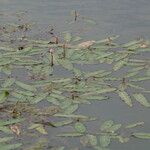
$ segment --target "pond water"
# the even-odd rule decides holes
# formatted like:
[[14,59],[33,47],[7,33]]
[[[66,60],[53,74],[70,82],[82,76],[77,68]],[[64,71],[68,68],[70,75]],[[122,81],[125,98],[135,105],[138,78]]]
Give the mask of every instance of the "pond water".
[[[69,31],[78,36],[81,36],[84,40],[82,41],[91,40],[100,40],[112,35],[120,35],[118,42],[122,43],[139,38],[150,39],[150,0],[104,0],[43,0],[0,0],[0,13],[2,12],[10,14],[21,11],[27,11],[26,16],[27,21],[35,22],[37,27],[32,33],[33,37],[39,38],[37,33],[40,32],[39,36],[43,37],[42,33],[46,31],[48,26],[53,26],[57,35],[64,31]],[[122,131],[122,134],[128,135],[128,132],[134,132],[138,131],[145,132],[150,132],[150,122],[149,117],[150,113],[150,109],[142,106],[138,103],[134,101],[134,106],[131,108],[129,107],[123,102],[120,99],[115,93],[111,93],[113,94],[109,94],[109,100],[100,102],[96,101],[89,105],[83,103],[79,108],[77,113],[84,115],[96,117],[98,121],[88,122],[87,125],[91,131],[96,132],[97,128],[106,120],[114,120],[114,122],[124,125],[135,122],[144,122],[144,126],[130,131]],[[62,132],[71,131],[71,127],[69,126],[56,129],[49,127],[47,129],[48,133],[47,138],[48,136],[49,146],[55,146],[59,145],[62,146],[66,144],[70,149],[74,147],[78,147],[82,150],[92,150],[92,148],[88,147],[83,148],[81,145],[79,147],[79,142],[77,138],[66,139],[61,138],[57,139],[55,135]],[[130,141],[126,143],[115,142],[115,140],[111,142],[110,147],[109,145],[110,150],[149,150],[150,144],[150,140],[145,140],[131,137]],[[99,64],[97,65],[78,65],[77,67],[84,71],[92,71],[100,69],[112,70],[112,65]],[[96,24],[89,24],[80,19],[72,24],[68,23],[73,20],[74,16],[70,15],[71,10],[76,10],[79,15],[89,19],[94,20]],[[54,72],[58,76],[68,77],[72,74],[67,72],[61,68],[56,67]],[[26,72],[23,70],[16,70],[15,74],[19,80],[26,81]],[[17,20],[13,15],[9,15],[2,19],[1,23],[7,23],[12,22]],[[127,70],[122,69],[113,75],[118,76],[123,76],[123,74],[127,73]],[[25,141],[19,140],[26,144],[31,144],[31,140],[36,141],[32,138],[24,137]],[[145,82],[140,82],[140,84],[148,89],[149,87],[149,80]],[[149,53],[145,53],[147,54],[140,55],[140,58],[149,59]],[[49,104],[45,102],[42,102],[38,104],[43,107]],[[145,93],[145,97],[149,100],[149,92]],[[39,134],[38,136],[44,137]],[[1,79],[3,76],[1,73]]]

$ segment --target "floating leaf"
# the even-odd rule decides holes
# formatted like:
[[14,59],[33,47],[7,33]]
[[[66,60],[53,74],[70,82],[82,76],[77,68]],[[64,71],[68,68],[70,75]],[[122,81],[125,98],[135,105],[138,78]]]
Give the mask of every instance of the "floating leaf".
[[120,129],[122,125],[121,124],[118,124],[114,125],[107,129],[106,131],[111,133],[115,133],[118,129]]
[[110,143],[110,136],[108,135],[103,135],[101,136],[100,137],[100,145],[103,147],[108,147],[108,146]]
[[75,132],[71,132],[73,133],[64,133],[56,135],[59,137],[79,137],[84,135],[81,133]]
[[109,88],[105,88],[97,90],[93,92],[89,92],[85,94],[81,95],[82,96],[86,96],[100,94],[112,92],[116,90],[116,88],[111,88],[107,87]]
[[10,125],[24,121],[26,119],[20,118],[18,119],[12,119],[5,121],[0,121],[0,126],[6,126]]
[[40,124],[37,128],[36,126],[36,130],[42,134],[46,135],[47,134],[48,134],[46,130],[44,129],[43,125]]
[[4,138],[0,138],[0,143],[7,142],[13,139],[15,137],[2,137]]
[[113,70],[116,71],[122,68],[126,63],[126,61],[124,60],[120,60],[122,61],[119,61],[114,65]]
[[118,138],[119,142],[124,143],[128,142],[129,140],[129,138],[127,137],[117,136],[114,138]]
[[18,144],[6,144],[8,145],[4,144],[1,144],[0,146],[0,150],[14,150],[22,146],[22,144],[20,143],[16,143]]
[[81,133],[85,133],[86,132],[86,128],[82,123],[78,122],[74,124],[76,125],[74,127],[77,132]]
[[126,47],[126,48],[137,44],[141,42],[141,40],[135,40],[131,41],[127,43],[122,45],[122,47]]
[[108,148],[106,148],[98,146],[94,146],[94,149],[97,150],[111,150]]
[[98,142],[97,139],[97,137],[93,135],[87,134],[87,135],[80,138],[80,143],[84,146],[88,146],[88,145],[92,146],[96,146]]
[[69,60],[65,59],[60,59],[59,62],[60,65],[64,67],[64,68],[69,70],[73,70],[74,66],[73,68],[73,65]]
[[38,93],[38,95],[37,95],[32,99],[29,101],[33,104],[35,104],[45,99],[47,98],[45,97],[47,97],[49,93],[48,92],[46,93]]
[[3,88],[6,88],[11,86],[15,81],[15,79],[13,78],[10,78],[6,79],[4,83],[2,85]]
[[76,115],[72,114],[68,115],[62,114],[56,114],[53,116],[58,117],[71,118],[85,119],[89,119],[89,117],[82,115]]
[[112,127],[114,123],[113,122],[112,120],[107,120],[109,121],[105,121],[101,126],[101,128],[100,126],[101,131],[105,131]]
[[141,132],[137,133],[139,132],[135,133],[132,133],[133,136],[141,139],[150,139],[150,133],[145,133]]
[[59,127],[67,125],[72,123],[74,121],[71,119],[67,120],[66,120],[58,122],[53,122],[53,125],[57,127]]
[[124,91],[118,91],[118,94],[123,101],[129,106],[132,107],[132,101],[128,94]]
[[3,103],[9,95],[9,92],[8,91],[4,91],[0,93],[0,103]]
[[149,101],[145,98],[143,94],[139,93],[135,93],[134,95],[133,93],[134,98],[141,104],[146,107],[150,107],[150,105]]
[[150,78],[150,77],[138,77],[140,78],[136,78],[129,81],[135,82],[140,81],[142,81],[149,80]]
[[133,128],[139,126],[144,125],[144,122],[136,122],[138,123],[133,123],[126,126],[126,128]]
[[64,31],[64,39],[66,42],[70,42],[72,38],[71,32],[70,34],[67,30],[65,33]]
[[19,81],[14,82],[20,87],[26,90],[34,92],[36,91],[36,88],[34,86],[27,84],[24,83]]
[[75,36],[73,39],[74,43],[75,42],[82,40],[82,38],[78,36]]
[[54,147],[56,148],[51,148],[51,150],[64,150],[65,147]]
[[104,96],[93,96],[95,95],[86,97],[87,100],[98,100],[99,101],[108,99],[108,97]]
[[74,112],[78,109],[78,104],[73,104],[75,105],[70,105],[67,109],[66,107],[64,112],[62,113],[67,114],[68,114],[68,115],[73,113]]
[[92,25],[96,25],[96,22],[93,20],[84,18],[84,21]]
[[96,136],[88,134],[87,136],[89,141],[90,145],[94,146],[97,145],[97,140]]
[[146,90],[144,88],[139,86],[132,83],[127,83],[128,86],[133,88],[141,90]]
[[12,132],[8,127],[4,126],[0,126],[0,131],[1,131],[7,134],[12,134]]

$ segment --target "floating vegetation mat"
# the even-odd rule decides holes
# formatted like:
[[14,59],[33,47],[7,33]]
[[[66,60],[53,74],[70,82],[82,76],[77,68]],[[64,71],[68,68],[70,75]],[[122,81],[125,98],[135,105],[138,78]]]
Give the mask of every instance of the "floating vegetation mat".
[[[150,50],[149,44],[150,40],[140,39],[134,40],[124,44],[120,44],[115,42],[119,36],[111,36],[101,40],[91,40],[87,41],[66,31],[62,33],[60,37],[51,32],[52,38],[48,40],[31,38],[27,34],[31,28],[30,24],[9,25],[0,26],[0,111],[0,150],[9,150],[13,149],[24,150],[42,150],[46,149],[55,150],[76,150],[80,149],[107,150],[111,149],[110,143],[115,140],[124,143],[128,142],[131,138],[150,139],[150,131],[144,132],[132,129],[138,127],[143,126],[145,122],[135,122],[125,125],[109,120],[100,123],[98,128],[93,133],[87,125],[98,119],[94,116],[87,116],[79,113],[80,106],[85,107],[96,102],[101,103],[113,100],[110,94],[115,94],[126,107],[134,107],[137,102],[145,109],[149,109],[150,103],[148,98],[149,90],[143,83],[147,83],[150,78],[150,62],[149,58],[145,59]],[[106,69],[99,69],[92,71],[88,71],[82,68],[88,65],[92,66],[95,65],[107,65]],[[81,144],[80,148],[72,148],[68,146],[68,141],[73,139],[78,140]],[[57,131],[53,137],[53,141],[57,142],[53,145],[49,145],[49,140],[48,135],[53,134],[53,130]],[[127,135],[122,133],[125,129],[128,133]],[[63,73],[70,74],[66,76],[60,74]],[[122,70],[123,74],[118,73]]]

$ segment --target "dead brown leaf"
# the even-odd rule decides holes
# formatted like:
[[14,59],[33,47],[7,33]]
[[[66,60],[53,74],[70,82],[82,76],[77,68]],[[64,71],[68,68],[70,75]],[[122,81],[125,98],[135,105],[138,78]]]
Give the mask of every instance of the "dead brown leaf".
[[93,40],[89,41],[86,41],[79,44],[78,45],[79,48],[85,48],[83,49],[88,48],[94,44],[96,42]]
[[20,127],[17,125],[11,125],[10,127],[11,131],[17,135],[18,137],[20,135],[21,131],[20,132]]

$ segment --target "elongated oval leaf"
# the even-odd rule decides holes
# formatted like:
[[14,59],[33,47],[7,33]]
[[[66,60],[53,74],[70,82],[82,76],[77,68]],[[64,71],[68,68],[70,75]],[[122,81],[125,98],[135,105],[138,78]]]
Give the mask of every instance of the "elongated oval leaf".
[[149,133],[138,132],[136,133],[131,134],[135,137],[142,139],[150,139],[150,133]]
[[145,98],[143,94],[139,93],[135,93],[134,95],[133,93],[134,98],[141,104],[146,107],[150,107],[150,102]]
[[133,128],[139,126],[144,125],[144,122],[136,122],[138,123],[133,123],[126,126],[126,128]]
[[16,144],[1,144],[0,146],[0,150],[14,150],[22,146],[22,144],[20,143]]
[[132,101],[128,94],[124,91],[118,91],[118,94],[123,101],[129,106],[132,107]]
[[36,91],[36,88],[34,86],[27,84],[24,83],[19,81],[14,82],[20,87],[26,90],[34,92]]
[[76,137],[83,136],[83,134],[81,133],[75,132],[71,132],[73,133],[64,133],[56,135],[59,137]]

